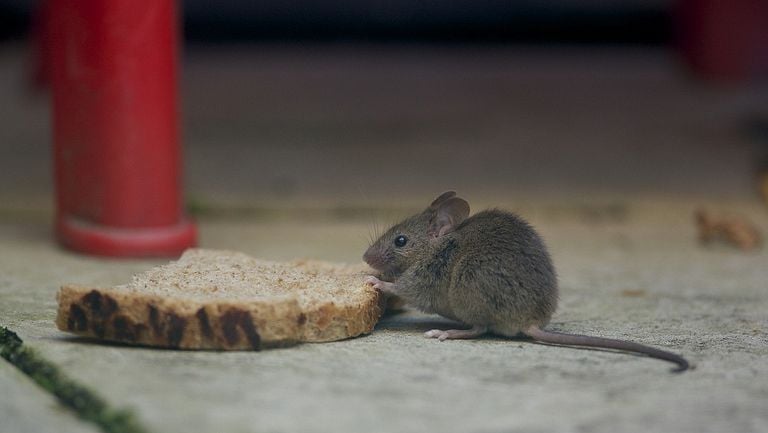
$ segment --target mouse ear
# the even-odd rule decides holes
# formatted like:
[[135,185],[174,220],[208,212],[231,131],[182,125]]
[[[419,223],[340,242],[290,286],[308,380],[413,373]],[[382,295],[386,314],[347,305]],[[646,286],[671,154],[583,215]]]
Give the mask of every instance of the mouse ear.
[[468,202],[463,199],[456,197],[452,197],[439,204],[435,214],[430,223],[428,230],[428,234],[433,237],[439,237],[451,232],[462,222],[467,218],[470,212],[470,208]]
[[456,192],[454,191],[448,191],[443,193],[432,202],[428,208],[428,210],[432,211],[437,210],[440,204],[451,198],[456,196]]

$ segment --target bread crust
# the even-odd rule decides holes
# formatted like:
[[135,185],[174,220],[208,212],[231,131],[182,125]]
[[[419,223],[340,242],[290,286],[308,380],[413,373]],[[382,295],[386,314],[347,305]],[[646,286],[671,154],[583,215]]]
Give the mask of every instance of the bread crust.
[[[309,282],[318,271],[338,275],[339,284],[359,283],[359,287],[345,288],[344,297],[334,294],[334,299],[302,302],[295,296],[284,296],[231,300],[214,297],[209,298],[161,295],[118,287],[99,288],[64,284],[57,293],[58,309],[56,324],[60,330],[88,337],[130,344],[184,349],[251,350],[309,342],[333,341],[370,333],[384,310],[384,297],[357,278],[356,268],[322,262],[294,262],[278,264],[305,273]],[[219,260],[229,254],[237,254],[241,259],[243,254],[212,250],[194,250],[189,257],[203,257],[214,254]]]

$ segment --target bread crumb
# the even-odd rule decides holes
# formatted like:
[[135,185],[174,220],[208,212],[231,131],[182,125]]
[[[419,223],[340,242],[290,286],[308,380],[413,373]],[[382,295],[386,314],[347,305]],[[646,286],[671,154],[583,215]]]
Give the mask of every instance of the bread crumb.
[[626,289],[621,291],[621,295],[627,297],[643,297],[647,294],[645,289]]
[[762,245],[762,236],[760,232],[754,224],[744,217],[736,215],[715,215],[709,211],[700,209],[695,212],[695,218],[698,228],[699,239],[702,243],[707,244],[715,241],[727,244],[735,247],[743,251],[751,251],[759,249]]

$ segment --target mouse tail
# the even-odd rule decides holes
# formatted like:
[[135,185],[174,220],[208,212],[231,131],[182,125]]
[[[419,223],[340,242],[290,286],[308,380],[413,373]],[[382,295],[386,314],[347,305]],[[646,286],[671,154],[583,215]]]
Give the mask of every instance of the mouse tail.
[[672,371],[677,372],[683,372],[690,368],[688,361],[676,354],[633,342],[606,338],[574,334],[568,334],[543,330],[536,326],[532,326],[523,332],[523,333],[537,341],[551,344],[571,346],[580,346],[601,348],[632,352],[646,355],[650,357],[671,362],[677,364],[677,368]]

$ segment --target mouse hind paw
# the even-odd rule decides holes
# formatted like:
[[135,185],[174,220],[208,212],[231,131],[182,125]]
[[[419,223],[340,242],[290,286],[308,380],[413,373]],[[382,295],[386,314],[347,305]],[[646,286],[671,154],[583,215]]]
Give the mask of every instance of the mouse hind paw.
[[424,336],[427,338],[435,338],[441,341],[448,339],[470,339],[478,337],[482,335],[488,331],[488,328],[484,326],[474,326],[469,329],[455,329],[443,330],[435,329],[425,332]]

